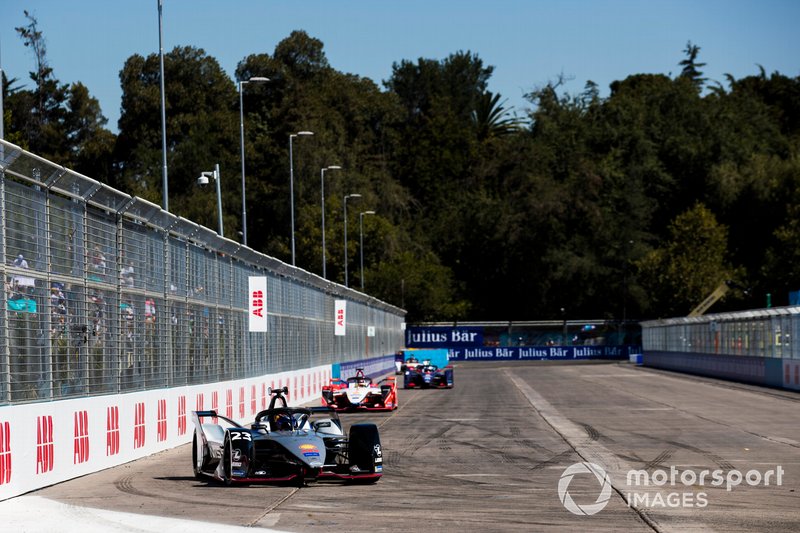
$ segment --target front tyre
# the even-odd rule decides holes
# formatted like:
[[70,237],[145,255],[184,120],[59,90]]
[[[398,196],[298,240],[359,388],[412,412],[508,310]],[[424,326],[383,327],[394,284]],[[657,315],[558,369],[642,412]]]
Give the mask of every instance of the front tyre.
[[[382,450],[377,425],[370,423],[361,423],[351,426],[349,435],[348,446],[348,454],[351,473],[382,473],[383,462],[382,461]],[[369,482],[375,483],[378,478],[371,478]]]
[[225,484],[229,486],[232,484],[232,448],[230,434],[226,432],[225,436],[222,461],[223,465],[222,474],[222,478]]
[[195,478],[199,480],[203,479],[202,470],[205,465],[207,460],[206,457],[205,450],[203,450],[203,460],[202,464],[198,465],[198,447],[197,434],[195,431],[193,438],[192,446],[193,446],[192,458],[193,466],[193,471]]

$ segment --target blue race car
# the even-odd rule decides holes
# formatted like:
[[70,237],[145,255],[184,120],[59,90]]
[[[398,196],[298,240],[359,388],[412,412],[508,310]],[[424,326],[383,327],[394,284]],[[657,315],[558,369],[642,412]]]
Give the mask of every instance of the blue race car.
[[404,389],[417,388],[453,388],[454,384],[454,372],[453,367],[449,365],[443,368],[440,368],[426,361],[418,365],[407,365],[404,376]]

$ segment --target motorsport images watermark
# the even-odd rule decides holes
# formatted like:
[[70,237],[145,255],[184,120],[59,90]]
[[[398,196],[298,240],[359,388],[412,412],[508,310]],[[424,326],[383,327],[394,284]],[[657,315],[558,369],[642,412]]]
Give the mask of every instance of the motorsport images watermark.
[[[743,483],[749,486],[781,486],[784,469],[779,465],[775,468],[763,472],[753,469],[743,473],[739,470],[706,469],[697,471],[689,469],[679,470],[673,465],[669,470],[657,469],[650,473],[645,470],[628,470],[626,477],[626,488],[617,487],[625,496],[628,507],[667,508],[703,508],[708,506],[708,495],[705,491],[685,490],[680,488],[724,487],[729,492]],[[604,509],[611,497],[612,485],[610,477],[601,466],[588,462],[579,462],[571,465],[564,470],[558,484],[558,494],[561,502],[567,510],[576,515],[593,515]],[[575,475],[592,474],[600,486],[599,494],[593,503],[577,504],[569,492],[569,487]]]

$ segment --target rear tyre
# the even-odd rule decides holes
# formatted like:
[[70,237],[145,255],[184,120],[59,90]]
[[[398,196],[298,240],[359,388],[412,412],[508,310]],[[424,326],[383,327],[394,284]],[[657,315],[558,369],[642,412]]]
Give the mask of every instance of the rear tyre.
[[[377,425],[369,423],[361,423],[351,426],[349,435],[348,452],[350,467],[357,466],[360,473],[382,473],[382,450]],[[367,482],[373,483],[377,481],[377,478],[367,480]]]

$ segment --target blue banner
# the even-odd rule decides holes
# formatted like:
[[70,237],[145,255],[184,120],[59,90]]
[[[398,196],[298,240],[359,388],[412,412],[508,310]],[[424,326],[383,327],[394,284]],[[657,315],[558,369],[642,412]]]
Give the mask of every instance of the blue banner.
[[641,347],[632,345],[620,345],[618,346],[557,346],[535,347],[486,347],[464,348],[450,348],[448,352],[450,361],[466,361],[471,360],[486,361],[509,360],[567,360],[590,359],[628,359],[630,353],[640,353]]
[[333,377],[337,377],[345,380],[350,377],[355,376],[357,369],[361,367],[366,375],[374,379],[382,376],[386,374],[395,372],[395,355],[388,355],[369,359],[345,362],[338,364],[338,375],[336,375],[336,368],[332,369],[334,373]]
[[406,346],[409,348],[445,348],[468,347],[478,347],[483,346],[483,327],[456,327],[434,326],[427,327],[415,326],[407,327],[406,334]]

